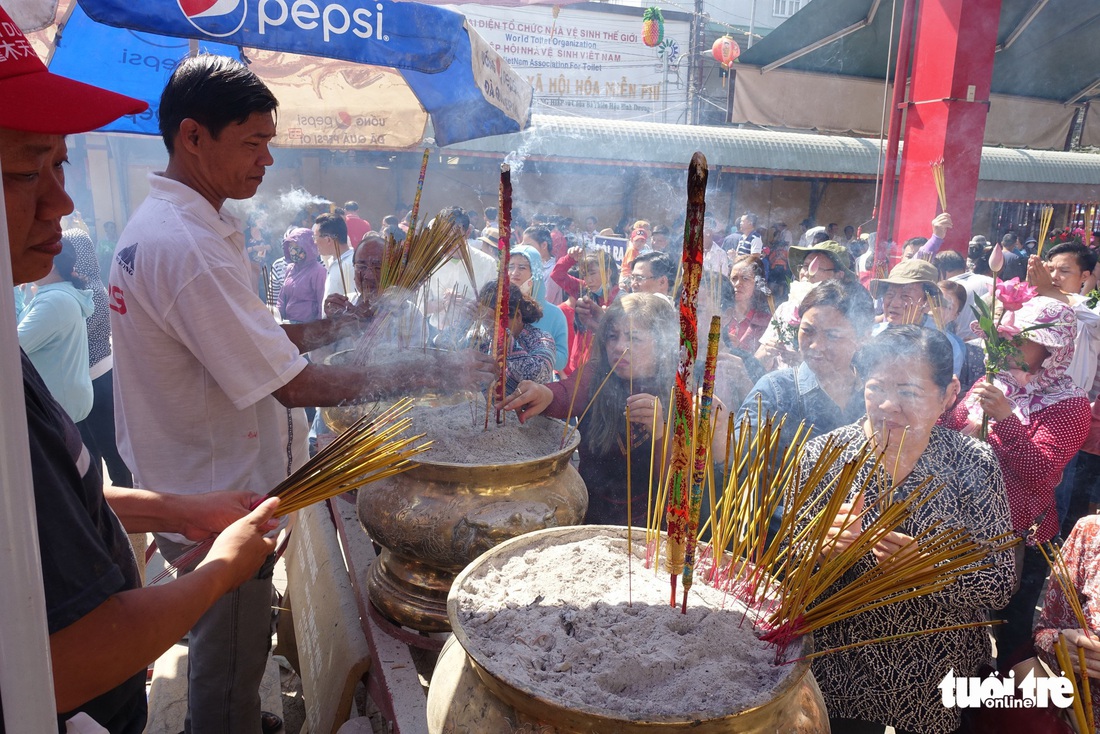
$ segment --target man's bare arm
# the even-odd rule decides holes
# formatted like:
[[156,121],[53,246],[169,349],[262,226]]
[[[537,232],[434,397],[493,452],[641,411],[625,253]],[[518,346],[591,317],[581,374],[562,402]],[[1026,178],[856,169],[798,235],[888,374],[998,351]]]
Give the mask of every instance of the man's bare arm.
[[285,407],[333,406],[356,401],[366,401],[406,395],[421,388],[445,386],[455,391],[464,389],[481,390],[490,385],[496,372],[492,358],[472,350],[453,352],[430,350],[412,352],[401,358],[361,367],[334,365],[309,364],[296,377],[272,394]]

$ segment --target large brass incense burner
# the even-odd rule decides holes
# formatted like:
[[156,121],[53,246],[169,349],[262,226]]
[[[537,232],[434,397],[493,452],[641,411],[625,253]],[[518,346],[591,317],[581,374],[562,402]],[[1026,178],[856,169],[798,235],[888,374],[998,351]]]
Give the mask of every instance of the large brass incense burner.
[[[651,734],[689,731],[693,734],[777,734],[821,734],[829,731],[828,717],[822,696],[806,660],[789,665],[790,671],[772,691],[770,699],[763,704],[704,720],[649,717],[624,718],[622,714],[587,707],[569,706],[509,679],[504,669],[481,651],[478,640],[463,627],[460,603],[453,591],[448,601],[448,614],[454,633],[441,652],[429,689],[427,710],[429,733],[440,734],[463,732],[537,732],[541,734]],[[509,540],[485,553],[457,576],[453,589],[472,589],[469,585],[487,572],[500,570],[508,558],[551,544],[581,541],[600,535],[626,535],[626,527],[584,526],[572,528],[552,528]],[[802,639],[800,656],[813,652],[812,637]],[[643,532],[635,531],[635,541],[644,544]]]
[[[580,524],[587,508],[588,496],[583,481],[569,461],[580,439],[574,430],[567,445],[559,449],[556,443],[546,455],[514,463],[479,465],[431,462],[431,451],[420,456],[415,467],[406,472],[359,488],[357,501],[360,520],[370,537],[383,548],[368,577],[368,598],[386,617],[404,626],[424,632],[448,632],[447,597],[455,576],[479,555],[506,540],[539,529]],[[538,417],[531,420],[548,421],[553,419]]]

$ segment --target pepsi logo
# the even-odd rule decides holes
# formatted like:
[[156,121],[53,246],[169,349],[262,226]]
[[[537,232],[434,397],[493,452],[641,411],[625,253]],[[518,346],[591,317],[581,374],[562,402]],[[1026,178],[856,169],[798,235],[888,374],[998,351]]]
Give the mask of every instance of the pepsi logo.
[[187,21],[197,30],[208,36],[219,38],[230,36],[239,31],[243,26],[247,16],[247,0],[177,0],[177,4]]

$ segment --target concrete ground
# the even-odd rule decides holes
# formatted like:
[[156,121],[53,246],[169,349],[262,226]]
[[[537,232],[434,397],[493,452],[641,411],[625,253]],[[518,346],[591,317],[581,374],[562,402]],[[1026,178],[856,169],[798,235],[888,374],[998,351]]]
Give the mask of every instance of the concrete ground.
[[[146,734],[175,734],[182,732],[186,710],[187,672],[187,654],[186,639],[172,647],[155,662],[147,688],[149,697],[149,720],[145,730]],[[281,716],[284,721],[283,734],[300,734],[306,718],[300,678],[285,657],[273,654],[269,659],[261,689],[262,709]],[[164,569],[164,559],[158,554],[153,554],[145,578],[150,581]],[[274,581],[276,589],[282,594],[286,588],[285,564],[280,560],[275,569]],[[277,649],[278,637],[273,634],[273,650]],[[151,541],[153,537],[147,536],[145,540]]]

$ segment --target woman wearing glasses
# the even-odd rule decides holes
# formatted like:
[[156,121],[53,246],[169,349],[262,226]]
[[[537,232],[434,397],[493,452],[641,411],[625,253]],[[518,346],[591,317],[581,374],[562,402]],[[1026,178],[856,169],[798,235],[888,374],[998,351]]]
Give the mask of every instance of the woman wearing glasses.
[[[674,383],[677,366],[679,330],[677,312],[668,298],[656,294],[630,293],[613,302],[599,323],[588,364],[562,381],[545,384],[523,380],[498,408],[516,411],[521,423],[539,414],[561,419],[579,418],[580,460],[578,470],[588,489],[589,501],[585,523],[626,525],[630,498],[630,519],[635,526],[644,522],[650,475],[659,476],[662,470],[660,460],[652,470],[651,454],[656,461],[667,455],[663,442],[668,399]],[[715,427],[711,447],[715,455],[724,447],[727,422],[724,405],[716,398],[714,405]],[[626,469],[629,455],[631,473]]]
[[766,370],[798,366],[801,362],[792,330],[797,328],[799,306],[808,293],[819,283],[833,280],[849,283],[857,282],[852,267],[851,257],[846,247],[835,241],[825,241],[805,247],[791,247],[789,251],[789,264],[792,272],[799,278],[791,283],[788,300],[777,305],[771,322],[760,337],[756,356]]

